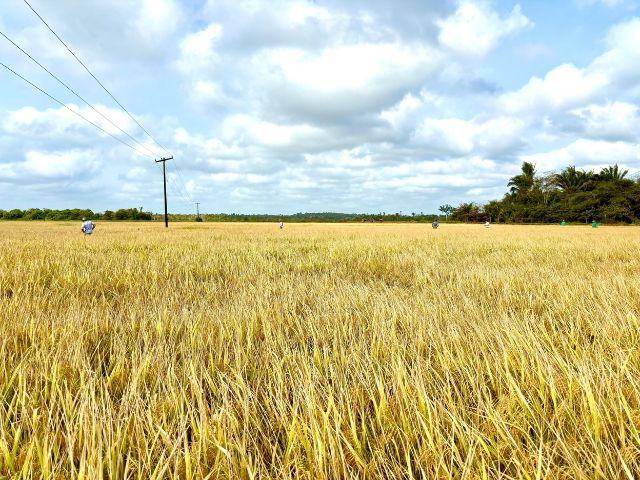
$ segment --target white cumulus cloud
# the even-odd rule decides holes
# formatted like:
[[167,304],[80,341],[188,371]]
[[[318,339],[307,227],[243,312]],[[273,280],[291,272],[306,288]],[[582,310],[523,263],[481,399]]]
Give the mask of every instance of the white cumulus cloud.
[[502,17],[485,2],[479,1],[461,0],[455,13],[451,16],[438,22],[440,28],[439,39],[441,45],[457,53],[468,56],[482,57],[495,48],[501,38],[523,30],[533,25],[531,21],[523,14],[520,6],[516,5],[508,16]]

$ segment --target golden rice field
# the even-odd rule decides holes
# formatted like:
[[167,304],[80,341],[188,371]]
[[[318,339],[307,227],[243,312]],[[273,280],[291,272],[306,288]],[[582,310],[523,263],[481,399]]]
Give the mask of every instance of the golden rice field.
[[435,232],[427,225],[287,225],[282,232],[273,224],[175,224],[166,232],[161,224],[99,223],[93,238],[82,238],[78,223],[0,223],[0,478],[65,479],[291,479],[441,479],[640,479],[640,230],[630,227],[526,227],[445,225]]

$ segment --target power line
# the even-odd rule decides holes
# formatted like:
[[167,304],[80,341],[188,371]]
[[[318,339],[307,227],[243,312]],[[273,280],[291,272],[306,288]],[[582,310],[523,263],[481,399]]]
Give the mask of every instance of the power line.
[[[168,181],[169,187],[176,196],[179,197],[178,200],[185,205],[191,205],[193,200],[190,195],[186,197],[185,193],[189,194],[183,187],[182,192],[177,183],[176,182],[175,186],[170,175]],[[170,171],[169,167],[166,169]]]
[[[142,124],[126,109],[104,85],[91,71],[86,65],[73,51],[52,28],[27,0],[22,0],[48,29],[87,72],[114,101],[146,134],[155,143],[170,156],[172,156],[171,152],[166,148],[146,130]],[[174,162],[179,180],[182,184],[182,188],[190,199],[192,200],[181,174],[179,165]]]
[[[175,159],[173,165],[175,166],[174,177],[178,181],[174,182],[170,177],[168,183],[173,193],[182,198],[179,200],[186,205],[193,204],[193,198],[189,193],[180,171],[179,167]],[[167,166],[168,170],[171,169]]]
[[193,203],[193,199],[187,188],[183,178],[178,164],[174,160],[174,163],[178,177],[179,180],[182,186],[182,189],[186,194],[188,198],[186,199],[190,202]]
[[154,157],[139,151],[133,146],[121,139],[115,136],[107,131],[78,112],[70,108],[70,107],[51,95],[3,63],[0,61],[0,65],[28,84],[42,93],[60,105],[76,115],[85,121],[122,144],[125,145],[133,150],[137,153],[148,158],[154,159]]
[[[113,135],[78,112],[74,110],[50,94],[9,67],[0,61],[0,65],[28,84],[80,118],[114,139],[133,150],[137,153],[150,159],[154,159],[154,157],[141,152],[133,146],[119,138]],[[170,188],[175,195],[179,197],[179,201],[185,205],[190,205],[192,199],[186,197],[180,190],[175,188],[172,182],[168,182]],[[98,111],[85,101],[88,105],[99,113],[101,112]],[[54,75],[49,72],[55,79],[55,75]],[[100,115],[108,120],[104,115]],[[185,188],[185,193],[188,193]],[[82,99],[78,94],[77,96]]]
[[116,124],[110,119],[92,105],[63,81],[44,66],[37,60],[16,43],[4,33],[0,30],[0,35],[2,36],[36,64],[70,92],[89,107],[135,143],[139,145],[148,152],[155,157],[158,155],[140,142]]
[[[27,0],[22,0],[38,18],[76,60],[85,70],[112,99],[144,132],[150,139],[170,156],[172,156],[170,151],[165,147],[154,137],[144,127],[115,97],[96,76],[92,72],[87,66],[74,52],[33,7]],[[182,184],[182,188],[189,198],[192,200],[181,174],[179,166],[176,162],[175,165],[179,179]]]
[[61,38],[49,25],[43,18],[31,5],[27,0],[23,0],[24,2],[41,21],[48,29],[80,64],[87,72],[126,114],[161,148],[170,155],[170,152],[151,135],[115,97],[92,72]]

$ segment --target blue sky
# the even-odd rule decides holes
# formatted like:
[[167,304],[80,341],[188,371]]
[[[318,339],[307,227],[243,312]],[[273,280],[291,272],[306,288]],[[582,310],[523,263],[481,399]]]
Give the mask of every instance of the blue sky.
[[[168,165],[170,211],[192,212],[196,201],[208,212],[294,213],[299,211],[386,212],[434,212],[441,204],[499,198],[523,161],[533,161],[541,173],[570,165],[594,169],[616,162],[636,173],[640,168],[639,126],[640,112],[640,9],[638,0],[493,1],[489,0],[270,0],[57,0],[29,1],[147,130],[176,157]],[[151,159],[125,147],[2,69],[0,80],[0,209],[39,207],[61,208],[88,207],[98,211],[136,206],[155,211],[162,210],[161,170]],[[66,82],[104,114],[156,155],[164,153],[99,87],[52,36],[22,0],[5,0],[0,10],[0,29]],[[104,119],[73,97],[1,37],[0,60],[114,135],[127,139]]]

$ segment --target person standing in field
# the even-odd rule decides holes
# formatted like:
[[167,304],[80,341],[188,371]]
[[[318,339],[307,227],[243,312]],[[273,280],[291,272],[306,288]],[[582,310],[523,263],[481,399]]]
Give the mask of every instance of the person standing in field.
[[439,226],[439,222],[436,220],[434,220],[432,224],[432,228],[435,229],[437,229]]
[[489,228],[490,226],[490,222],[487,220],[484,225],[485,228]]
[[284,223],[281,221],[279,225],[279,229],[282,229],[280,230],[284,229]]
[[91,221],[84,218],[82,218],[82,223],[83,221],[81,228],[82,232],[86,235],[90,235],[92,234],[94,229],[95,229],[95,224]]

